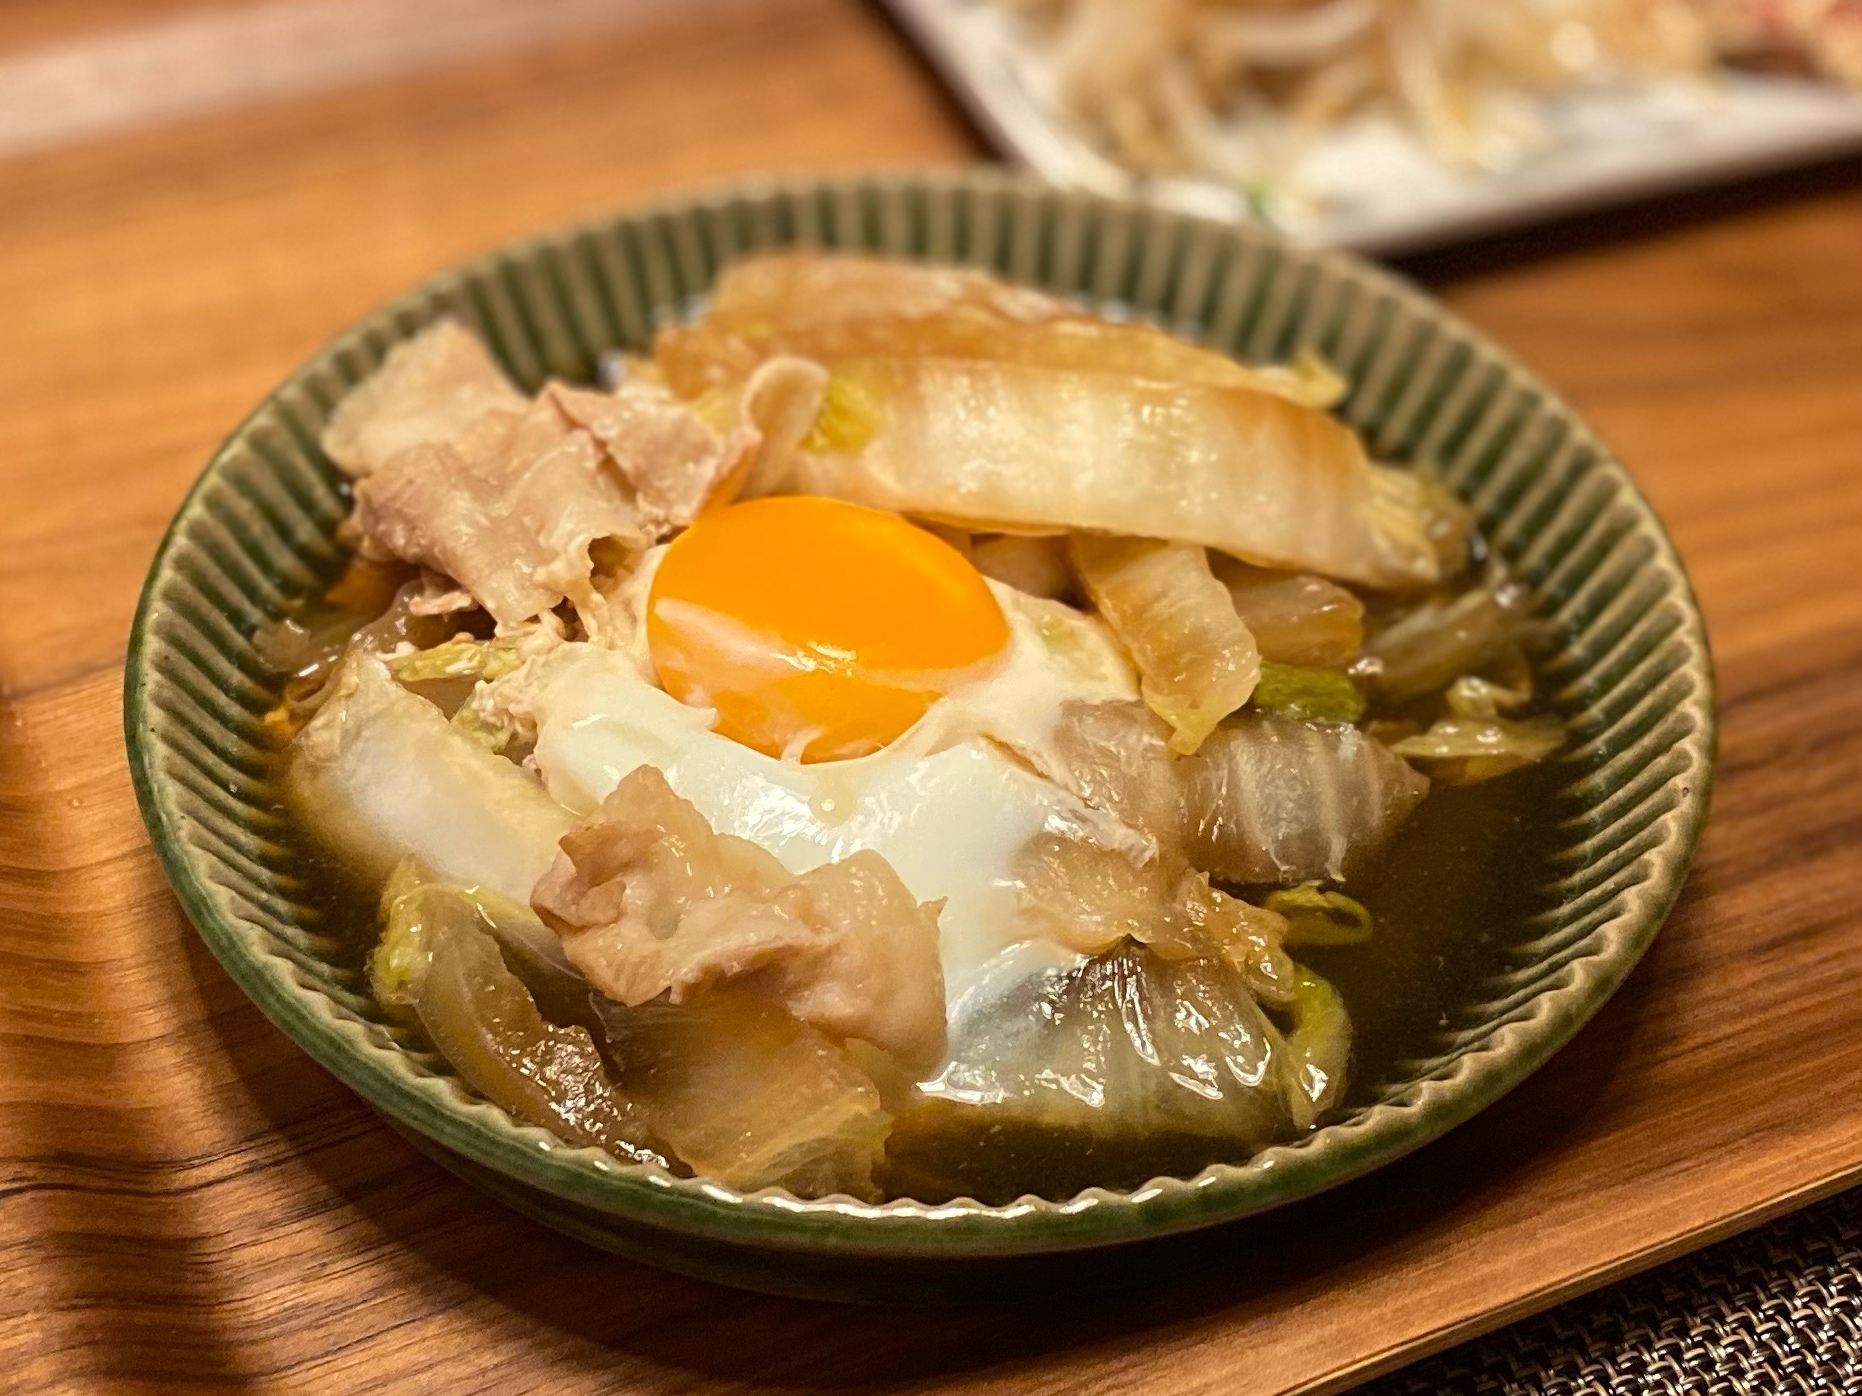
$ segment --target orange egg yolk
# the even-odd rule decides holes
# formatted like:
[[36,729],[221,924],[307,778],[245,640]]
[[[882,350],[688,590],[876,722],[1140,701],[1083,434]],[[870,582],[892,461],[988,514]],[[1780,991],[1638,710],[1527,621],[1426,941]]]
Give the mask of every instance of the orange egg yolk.
[[650,588],[646,624],[650,653],[662,687],[685,703],[717,709],[719,732],[765,753],[818,761],[863,756],[893,741],[921,718],[932,701],[995,667],[1009,642],[1007,619],[980,573],[955,548],[897,515],[832,499],[796,496],[760,499],[707,512],[668,546]]

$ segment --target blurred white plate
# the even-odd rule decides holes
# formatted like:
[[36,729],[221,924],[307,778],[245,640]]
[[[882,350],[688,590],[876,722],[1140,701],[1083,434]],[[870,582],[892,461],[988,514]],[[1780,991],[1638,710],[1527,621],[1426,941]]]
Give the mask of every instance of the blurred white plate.
[[1655,193],[1742,177],[1862,150],[1862,96],[1805,79],[1731,72],[1714,81],[1668,80],[1584,91],[1545,101],[1540,114],[1550,138],[1546,148],[1505,173],[1469,172],[1447,167],[1391,119],[1359,118],[1318,139],[1298,165],[1297,192],[1259,204],[1234,187],[1200,180],[1136,176],[1107,160],[1070,129],[1052,102],[1052,68],[995,0],[885,0],[998,148],[1053,182],[1115,196],[1137,194],[1176,209],[1224,219],[1261,214],[1302,240],[1381,253],[1403,252]]

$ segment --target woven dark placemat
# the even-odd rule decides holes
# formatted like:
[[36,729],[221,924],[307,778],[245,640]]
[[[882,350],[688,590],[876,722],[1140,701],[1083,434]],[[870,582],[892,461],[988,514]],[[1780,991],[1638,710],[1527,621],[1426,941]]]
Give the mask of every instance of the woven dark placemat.
[[1357,1389],[1355,1396],[1809,1396],[1862,1396],[1862,1189],[1856,1189],[1750,1232],[1579,1299]]

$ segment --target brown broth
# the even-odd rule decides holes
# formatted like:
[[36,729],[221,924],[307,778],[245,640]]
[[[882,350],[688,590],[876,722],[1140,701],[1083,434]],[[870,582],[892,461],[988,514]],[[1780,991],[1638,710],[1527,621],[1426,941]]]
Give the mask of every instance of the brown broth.
[[[1411,1077],[1414,1064],[1435,1054],[1442,1034],[1482,998],[1481,985],[1506,967],[1506,946],[1521,939],[1525,920],[1543,906],[1558,807],[1556,767],[1541,765],[1470,787],[1436,786],[1404,825],[1371,877],[1351,890],[1374,915],[1375,934],[1363,945],[1299,948],[1294,956],[1335,984],[1353,1021],[1352,1067],[1346,1096],[1333,1119],[1379,1101]],[[1157,1176],[1190,1176],[1211,1162],[1245,1160],[1232,1142],[1180,1136],[1131,1139],[993,1121],[977,1110],[940,1104],[901,1119],[889,1148],[887,1186],[933,1204],[963,1195],[1002,1205],[1027,1192],[1061,1200],[1091,1185],[1127,1191]]]
[[[1375,918],[1375,934],[1362,945],[1303,948],[1296,956],[1339,988],[1354,1023],[1351,1077],[1341,1114],[1374,1103],[1410,1077],[1412,1064],[1434,1054],[1440,1036],[1481,996],[1480,985],[1505,967],[1507,945],[1519,940],[1525,920],[1542,906],[1557,806],[1555,768],[1540,765],[1474,787],[1436,787],[1396,837],[1372,878],[1354,890]],[[1063,1199],[1090,1185],[1127,1190],[1161,1175],[1189,1176],[1210,1162],[1242,1160],[1232,1143],[1188,1136],[1129,1139],[1001,1122],[961,1107],[937,1105],[902,1117],[888,1151],[887,1192],[933,1203],[964,1195],[1000,1204],[1028,1192]],[[354,886],[346,871],[299,834],[294,851],[319,923],[342,945],[338,962],[361,973],[378,932],[373,898]]]
[[[1506,947],[1522,938],[1526,919],[1542,907],[1559,811],[1557,766],[1549,763],[1467,787],[1436,785],[1401,829],[1371,875],[1348,889],[1373,913],[1376,931],[1363,945],[1299,948],[1294,956],[1333,983],[1344,998],[1353,1026],[1352,1064],[1346,1096],[1333,1118],[1382,1100],[1412,1076],[1415,1063],[1435,1055],[1442,1035],[1482,997],[1481,985],[1506,967]],[[1090,1186],[1129,1190],[1158,1175],[1191,1176],[1208,1163],[1246,1158],[1234,1141],[1188,1136],[1128,1138],[1008,1122],[978,1109],[935,1102],[905,1113],[895,1126],[882,1182],[888,1193],[935,1203],[962,1195],[1000,1204],[1027,1193],[1062,1199]],[[304,900],[322,930],[339,945],[336,962],[361,976],[378,933],[374,896],[292,824],[292,868],[306,889]],[[1235,888],[1243,896],[1272,889]]]

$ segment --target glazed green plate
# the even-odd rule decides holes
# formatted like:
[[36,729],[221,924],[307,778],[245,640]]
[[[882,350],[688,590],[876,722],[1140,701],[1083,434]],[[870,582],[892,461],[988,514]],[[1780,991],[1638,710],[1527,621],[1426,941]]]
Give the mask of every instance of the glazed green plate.
[[[1570,409],[1510,359],[1407,285],[1349,256],[1296,249],[1260,227],[1219,225],[980,172],[756,184],[650,207],[512,246],[437,278],[354,326],[278,388],[218,452],[180,510],[154,562],[136,619],[127,663],[126,734],[138,796],[155,848],[184,907],[227,971],[282,1030],[446,1165],[522,1211],[596,1244],[711,1278],[790,1292],[864,1296],[939,1293],[992,1266],[1207,1227],[1312,1195],[1388,1162],[1463,1122],[1545,1062],[1602,1004],[1646,949],[1677,894],[1706,810],[1714,741],[1710,662],[1700,619],[1675,552],[1629,476]],[[326,584],[343,561],[335,533],[348,508],[343,483],[316,443],[330,408],[395,345],[438,316],[455,315],[480,330],[516,379],[531,389],[550,376],[589,381],[604,350],[645,350],[656,326],[689,314],[723,264],[745,250],[797,242],[972,264],[1161,324],[1248,360],[1281,360],[1310,345],[1353,383],[1343,412],[1381,457],[1416,460],[1464,496],[1558,638],[1542,674],[1573,734],[1564,756],[1546,912],[1507,928],[1505,967],[1443,1028],[1432,1053],[1372,1104],[1296,1143],[1123,1193],[1092,1189],[1063,1202],[1027,1197],[1013,1204],[803,1201],[776,1189],[745,1195],[566,1145],[471,1094],[438,1060],[405,1044],[316,912],[275,797],[273,757],[259,725],[278,684],[254,656],[253,631]]]

